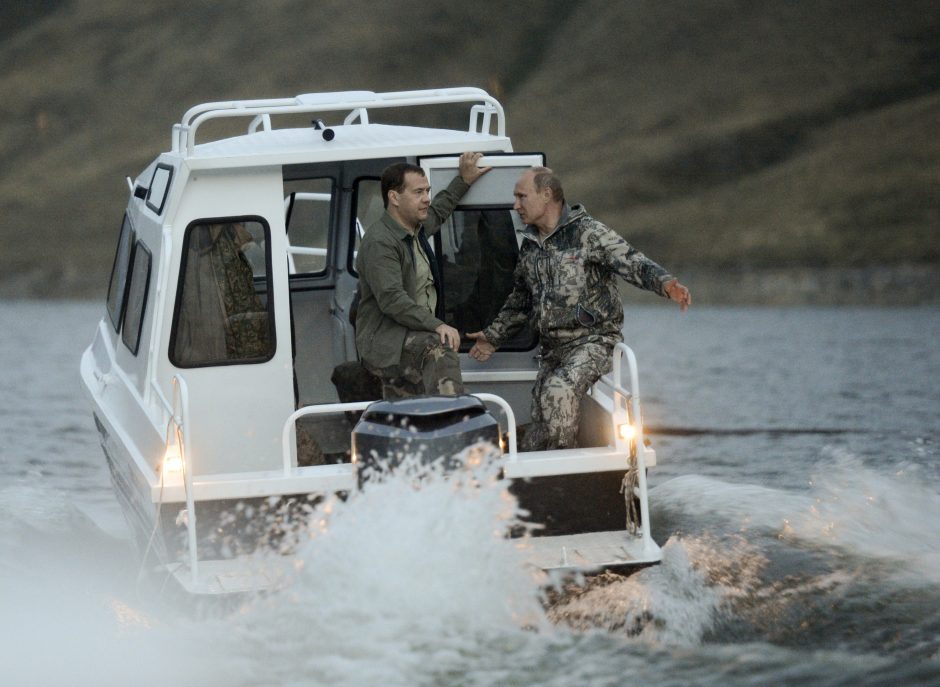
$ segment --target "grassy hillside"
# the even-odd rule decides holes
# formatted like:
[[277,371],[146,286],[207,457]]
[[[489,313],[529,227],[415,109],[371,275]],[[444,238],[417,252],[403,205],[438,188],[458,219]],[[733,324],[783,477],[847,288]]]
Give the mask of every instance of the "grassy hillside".
[[483,86],[506,104],[509,132],[519,150],[542,150],[565,180],[569,199],[579,201],[660,262],[706,279],[788,268],[849,270],[860,288],[873,268],[911,275],[940,293],[940,6],[936,3],[687,1],[458,3],[274,0],[261,4],[225,0],[205,5],[183,1],[46,0],[23,9],[6,5],[0,12],[0,166],[1,295],[99,295],[103,289],[126,196],[125,176],[134,176],[169,143],[170,128],[192,104],[213,100],[285,96],[321,90],[391,90],[459,85]]

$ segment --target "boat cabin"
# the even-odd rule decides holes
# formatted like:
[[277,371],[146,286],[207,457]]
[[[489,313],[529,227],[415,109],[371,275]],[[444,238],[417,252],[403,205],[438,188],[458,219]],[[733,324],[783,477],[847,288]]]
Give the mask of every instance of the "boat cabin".
[[[459,155],[467,150],[485,153],[480,165],[494,168],[473,185],[431,244],[442,276],[446,321],[463,333],[488,325],[508,295],[520,242],[518,216],[512,211],[514,182],[525,168],[546,163],[541,153],[515,153],[506,131],[503,107],[490,95],[474,87],[393,93],[349,92],[300,95],[292,98],[208,103],[191,108],[173,128],[170,148],[128,183],[129,199],[121,222],[104,315],[81,366],[117,492],[138,541],[151,539],[163,504],[185,504],[192,529],[199,504],[292,494],[343,492],[355,488],[355,467],[350,456],[351,413],[378,399],[374,380],[353,374],[358,359],[350,311],[357,285],[355,258],[364,231],[381,216],[380,175],[388,164],[405,161],[420,165],[429,176],[432,196],[456,175]],[[537,368],[538,341],[533,331],[523,331],[484,365],[467,356],[471,341],[462,342],[460,360],[467,391],[486,395],[512,444],[507,474],[522,479],[570,472],[623,474],[631,454],[651,465],[654,454],[641,442],[618,435],[619,425],[640,426],[636,394],[620,386],[619,374],[586,400],[580,454],[516,457],[514,426],[528,421],[531,390]],[[623,496],[615,492],[596,502],[611,512],[606,523],[622,529]],[[468,116],[466,129],[415,124],[424,111],[434,124]],[[643,545],[655,547],[647,532]]]

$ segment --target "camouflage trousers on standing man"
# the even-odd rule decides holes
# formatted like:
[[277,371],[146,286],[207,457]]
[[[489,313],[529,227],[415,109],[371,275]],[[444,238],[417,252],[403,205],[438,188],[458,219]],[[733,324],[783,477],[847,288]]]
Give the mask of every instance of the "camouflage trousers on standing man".
[[520,450],[529,451],[574,448],[577,444],[581,400],[595,381],[611,369],[613,348],[620,339],[612,336],[586,336],[563,344],[552,346],[543,346],[539,371],[532,393],[532,421],[520,442]]
[[404,341],[399,365],[370,370],[381,379],[383,399],[390,400],[420,395],[455,395],[465,393],[457,353],[440,342],[440,336],[435,332],[417,331],[408,331]]

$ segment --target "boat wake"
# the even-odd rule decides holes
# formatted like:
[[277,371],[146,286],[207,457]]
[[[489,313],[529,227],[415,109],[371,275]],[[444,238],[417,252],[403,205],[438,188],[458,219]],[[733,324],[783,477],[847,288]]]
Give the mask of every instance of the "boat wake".
[[940,584],[940,553],[927,543],[934,540],[933,524],[940,520],[940,495],[928,486],[932,481],[924,478],[922,465],[911,463],[889,474],[866,465],[856,456],[844,451],[828,450],[824,461],[812,475],[807,493],[796,493],[748,484],[734,484],[698,475],[678,477],[654,488],[655,517],[665,518],[676,528],[695,531],[738,531],[773,537],[797,546],[806,546],[890,568],[894,577],[903,584]]
[[940,495],[928,485],[936,482],[924,479],[924,467],[915,463],[898,466],[889,474],[873,469],[851,454],[843,451],[832,451],[830,467],[812,478],[811,491],[813,502],[809,508],[784,523],[782,534],[787,538],[835,548],[852,555],[882,563],[896,581],[904,585],[940,585],[940,553],[934,544],[936,537],[936,523],[940,521]]
[[[940,556],[932,545],[935,523],[940,516],[940,495],[924,486],[923,467],[915,463],[888,474],[864,464],[856,455],[830,449],[805,493],[794,493],[746,484],[734,484],[700,476],[679,477],[654,488],[656,526],[675,533],[664,547],[664,564],[627,580],[616,580],[587,591],[573,604],[551,611],[571,624],[627,630],[628,634],[669,642],[770,642],[782,646],[800,647],[810,643],[824,649],[842,649],[923,659],[935,655],[935,642],[921,628],[935,626],[940,610],[935,600]],[[885,638],[871,631],[872,625],[896,628]],[[671,595],[678,601],[674,604],[663,598]],[[660,576],[672,577],[660,585]],[[587,613],[578,605],[589,604]]]
[[[137,568],[128,543],[102,532],[61,494],[19,485],[0,491],[0,622],[9,656],[4,668],[14,684],[152,684],[138,666],[159,662],[161,685],[168,678],[189,684],[440,684],[485,665],[493,684],[516,679],[557,651],[568,651],[594,636],[654,649],[732,642],[770,642],[779,646],[852,645],[861,624],[874,622],[882,596],[872,595],[871,574],[936,582],[926,541],[940,511],[940,497],[919,486],[916,469],[888,476],[866,467],[850,456],[836,456],[804,495],[692,476],[678,478],[656,487],[656,523],[671,522],[661,564],[627,577],[605,574],[552,587],[550,578],[525,563],[526,539],[507,542],[503,534],[523,515],[492,464],[483,459],[461,479],[445,478],[432,468],[403,471],[368,484],[362,495],[323,502],[297,537],[288,584],[276,592],[244,599],[236,610],[178,608],[165,595],[137,586]],[[914,619],[933,612],[916,594],[907,605],[892,603]],[[923,636],[901,637],[898,650],[916,654]],[[875,563],[888,557],[895,562],[886,572]],[[847,608],[842,614],[830,608],[834,598]],[[57,662],[46,661],[50,646],[56,649]]]
[[194,661],[166,661],[167,655],[186,656],[186,640],[158,618],[152,603],[137,594],[137,565],[129,542],[104,532],[60,490],[38,486],[36,480],[10,485],[0,491],[0,638],[5,685],[62,684],[82,685],[157,684],[156,676],[140,669],[144,665],[160,665],[160,685],[167,679],[185,684],[211,684],[211,666],[205,663],[200,670]]
[[281,591],[250,603],[229,619],[226,640],[242,665],[239,673],[260,682],[318,684],[415,684],[416,676],[427,673],[429,663],[444,674],[488,653],[498,642],[526,642],[530,630],[548,627],[539,599],[544,574],[524,564],[525,550],[508,544],[503,534],[519,520],[515,500],[496,476],[496,466],[484,460],[463,475],[444,478],[435,467],[412,466],[378,481],[369,481],[363,493],[326,502],[317,509],[295,555],[295,575]]
[[663,559],[661,565],[645,569],[629,578],[607,573],[571,584],[564,588],[547,613],[552,621],[578,630],[601,629],[631,637],[648,644],[668,647],[698,645],[712,631],[732,602],[753,592],[766,560],[741,539],[733,542],[720,542],[710,537],[672,536],[663,547]]

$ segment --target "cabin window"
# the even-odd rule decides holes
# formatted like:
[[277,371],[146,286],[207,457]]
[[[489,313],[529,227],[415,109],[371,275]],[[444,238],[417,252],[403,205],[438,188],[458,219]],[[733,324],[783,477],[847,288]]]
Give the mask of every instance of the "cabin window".
[[297,180],[285,182],[285,221],[288,237],[288,256],[289,274],[294,275],[322,275],[327,270],[330,229],[333,210],[334,183],[332,178],[317,178]]
[[127,348],[136,356],[138,352],[149,286],[152,259],[149,251],[139,240],[134,249],[128,289],[127,301],[123,324],[122,339]]
[[358,274],[355,268],[355,260],[361,239],[366,229],[382,217],[385,210],[381,193],[381,182],[379,178],[359,178],[355,185],[355,220],[348,266],[350,273],[357,276]]
[[179,368],[242,363],[261,363],[274,356],[275,338],[272,291],[270,283],[271,261],[268,223],[258,217],[209,220],[193,223],[186,230],[170,347],[170,361]]
[[[435,238],[436,250],[440,258],[444,287],[445,321],[462,332],[480,331],[494,320],[513,288],[513,274],[518,260],[517,217],[507,209],[458,209],[452,215]],[[500,350],[528,350],[535,346],[536,338],[527,324],[518,334],[502,346]],[[469,349],[470,344],[464,341],[463,348]]]
[[129,218],[125,215],[121,229],[116,253],[112,269],[107,296],[107,310],[115,332],[119,331],[126,295],[127,277],[133,239],[133,230]]
[[158,216],[162,214],[172,178],[173,169],[166,165],[160,164],[156,168],[153,174],[146,198],[146,206]]

